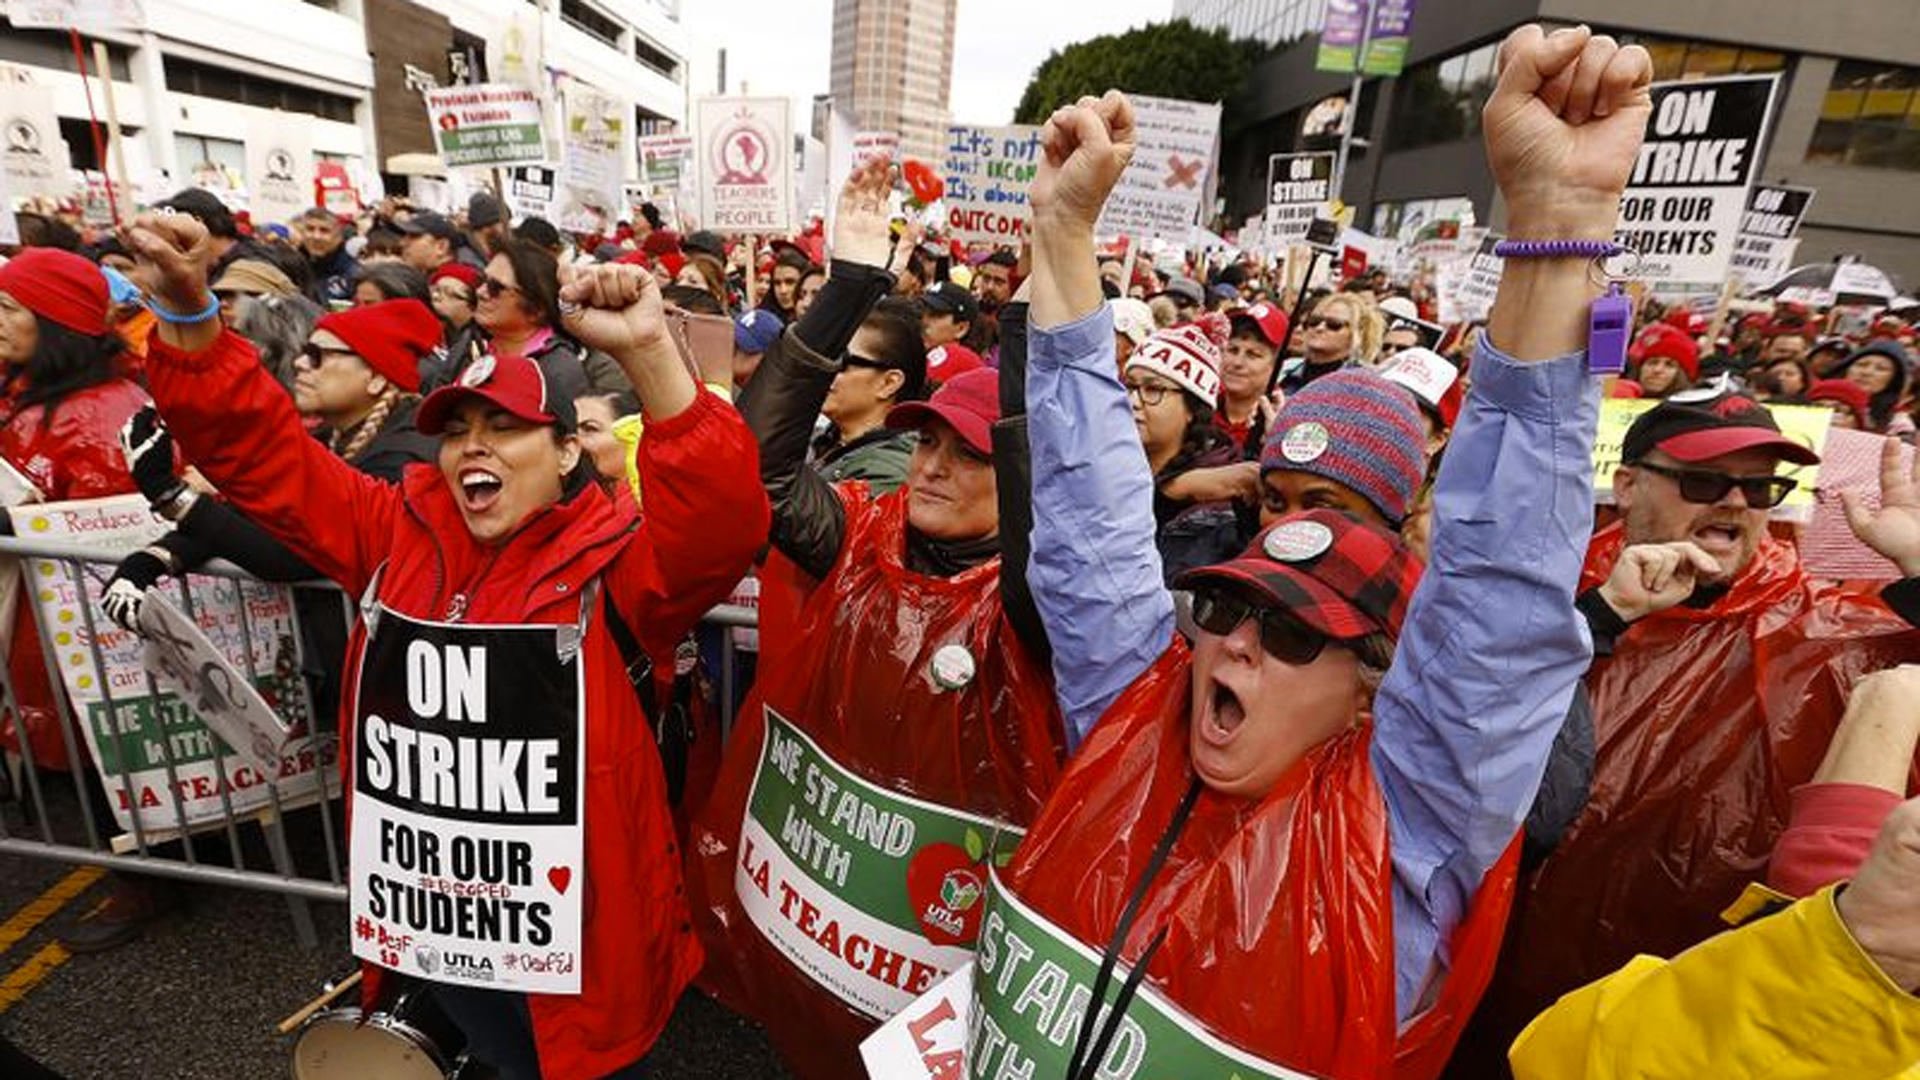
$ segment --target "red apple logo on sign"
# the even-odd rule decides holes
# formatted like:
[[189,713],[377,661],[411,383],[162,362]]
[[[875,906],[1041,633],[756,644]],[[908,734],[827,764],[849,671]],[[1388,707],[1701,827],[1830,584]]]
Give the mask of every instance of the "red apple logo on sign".
[[[933,944],[965,946],[975,942],[984,906],[984,895],[987,882],[986,860],[989,854],[984,838],[971,827],[964,836],[965,847],[946,842],[931,843],[920,849],[909,864],[907,876],[908,895],[923,935]],[[995,865],[1003,866],[1012,857],[1010,850],[995,855]]]

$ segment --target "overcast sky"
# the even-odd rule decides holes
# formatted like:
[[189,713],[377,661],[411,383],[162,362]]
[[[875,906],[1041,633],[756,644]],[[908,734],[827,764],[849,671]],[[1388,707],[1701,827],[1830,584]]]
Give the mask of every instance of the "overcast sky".
[[[955,122],[1008,123],[1033,70],[1055,49],[1097,35],[1119,32],[1170,16],[1171,0],[1100,0],[1096,3],[1054,3],[1043,0],[959,0],[950,108]],[[802,111],[814,95],[828,92],[833,0],[684,0],[682,16],[692,38],[695,96],[712,92],[714,48],[727,48],[728,91],[738,93],[743,81],[751,92],[788,95]],[[807,112],[796,111],[795,121],[804,125]]]

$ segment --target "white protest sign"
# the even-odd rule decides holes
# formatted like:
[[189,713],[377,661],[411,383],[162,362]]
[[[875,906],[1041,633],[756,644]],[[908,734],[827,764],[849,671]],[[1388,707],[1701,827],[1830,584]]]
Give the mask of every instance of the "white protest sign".
[[264,774],[274,774],[292,732],[286,722],[275,714],[260,693],[208,638],[158,590],[150,591],[140,609],[139,630],[144,641],[143,664],[163,690],[185,701],[241,762]]
[[884,131],[859,131],[854,133],[852,141],[852,163],[855,167],[877,157],[886,157],[898,161],[900,138],[897,132]]
[[642,136],[637,141],[642,181],[657,190],[677,191],[688,182],[693,171],[694,140],[692,136],[670,134]]
[[1758,183],[1752,189],[1735,244],[1731,265],[1732,275],[1748,288],[1763,288],[1782,278],[1791,268],[1798,241],[1795,235],[1814,197],[1815,188]]
[[582,83],[574,82],[567,86],[563,95],[565,118],[562,146],[562,181],[554,223],[563,230],[595,235],[610,231],[624,213],[622,149],[626,122],[626,107],[621,100]]
[[[189,824],[221,819],[226,804],[239,814],[268,804],[268,783],[282,784],[332,766],[307,737],[288,743],[271,772],[238,757],[207,729],[188,702],[156,685],[144,663],[144,641],[106,620],[102,601],[107,573],[97,568],[77,578],[65,563],[30,557],[25,560],[27,584],[45,645],[53,655],[120,828],[131,829],[136,807],[143,829],[176,827],[175,802]],[[193,623],[234,670],[248,672],[265,699],[291,724],[306,723],[291,599],[285,588],[196,575],[191,577]],[[38,539],[76,541],[120,550],[150,542],[171,527],[152,513],[141,495],[12,507],[10,513],[17,534]]]
[[1331,153],[1310,153],[1306,154],[1274,154],[1269,157],[1268,194],[1265,213],[1268,243],[1278,248],[1304,242],[1309,227],[1316,216],[1331,216],[1327,209],[1332,193],[1331,183],[1336,154]]
[[18,245],[20,241],[17,219],[13,210],[9,181],[4,169],[0,169],[0,245]]
[[1441,269],[1436,281],[1440,321],[1447,324],[1484,321],[1497,293],[1504,260],[1493,251],[1504,236],[1487,231],[1480,239],[1478,247],[1466,262]]
[[1640,256],[1633,275],[1652,286],[1696,286],[1718,290],[1727,278],[1750,187],[1759,172],[1763,142],[1770,120],[1779,76],[1769,75],[1690,80],[1653,85],[1653,114],[1621,204],[1617,241]]
[[311,150],[311,119],[305,115],[281,112],[269,120],[257,117],[249,121],[246,142],[247,183],[250,213],[256,226],[289,222],[315,204],[314,162]]
[[1095,229],[1098,236],[1157,237],[1183,243],[1198,220],[1208,190],[1214,149],[1218,136],[1221,110],[1218,103],[1202,103],[1140,95],[1130,97],[1135,117],[1136,151],[1107,200]]
[[989,127],[950,124],[943,169],[948,236],[966,243],[983,242],[1016,245],[1026,236],[1032,219],[1027,193],[1040,161],[1039,128],[1028,125]]
[[973,962],[967,962],[873,1032],[860,1045],[861,1057],[871,1080],[955,1080],[965,1074],[965,1061],[972,1001]]
[[794,229],[794,188],[790,102],[784,98],[701,98],[695,105],[695,139],[701,225],[721,233],[788,233]]
[[548,218],[557,194],[558,170],[550,165],[515,166],[507,171],[507,203],[515,218],[537,217]]
[[7,17],[14,27],[65,30],[71,28],[89,32],[112,30],[144,30],[148,26],[143,0],[12,0],[7,6]]
[[532,90],[516,85],[491,83],[464,85],[427,90],[425,98],[439,156],[447,167],[486,166],[542,162],[546,157],[540,100]]
[[25,69],[6,64],[5,78],[0,79],[0,124],[4,129],[4,156],[2,160],[9,196],[63,198],[71,193],[73,187],[68,164],[68,150],[60,131],[51,88],[33,81]]

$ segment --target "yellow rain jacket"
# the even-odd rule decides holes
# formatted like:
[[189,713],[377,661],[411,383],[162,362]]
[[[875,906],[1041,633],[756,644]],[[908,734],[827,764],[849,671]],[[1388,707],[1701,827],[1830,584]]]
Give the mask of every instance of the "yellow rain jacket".
[[1920,999],[1896,986],[1862,950],[1840,918],[1834,903],[1835,887],[1828,887],[1776,914],[1716,936],[1668,962],[1641,955],[1616,972],[1566,996],[1532,1022],[1509,1051],[1516,1080],[1850,1080],[1920,1078]]

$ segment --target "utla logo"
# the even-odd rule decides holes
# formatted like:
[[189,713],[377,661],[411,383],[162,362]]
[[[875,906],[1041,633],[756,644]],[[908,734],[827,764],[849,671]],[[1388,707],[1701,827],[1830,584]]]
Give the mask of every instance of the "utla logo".
[[986,841],[977,830],[969,828],[964,837],[964,846],[946,842],[931,843],[920,849],[909,864],[907,878],[908,895],[916,918],[927,941],[941,945],[971,945],[977,937],[984,905],[982,901],[986,884],[986,864],[990,854],[995,866],[1004,866],[1012,857],[1011,849],[990,853]]

